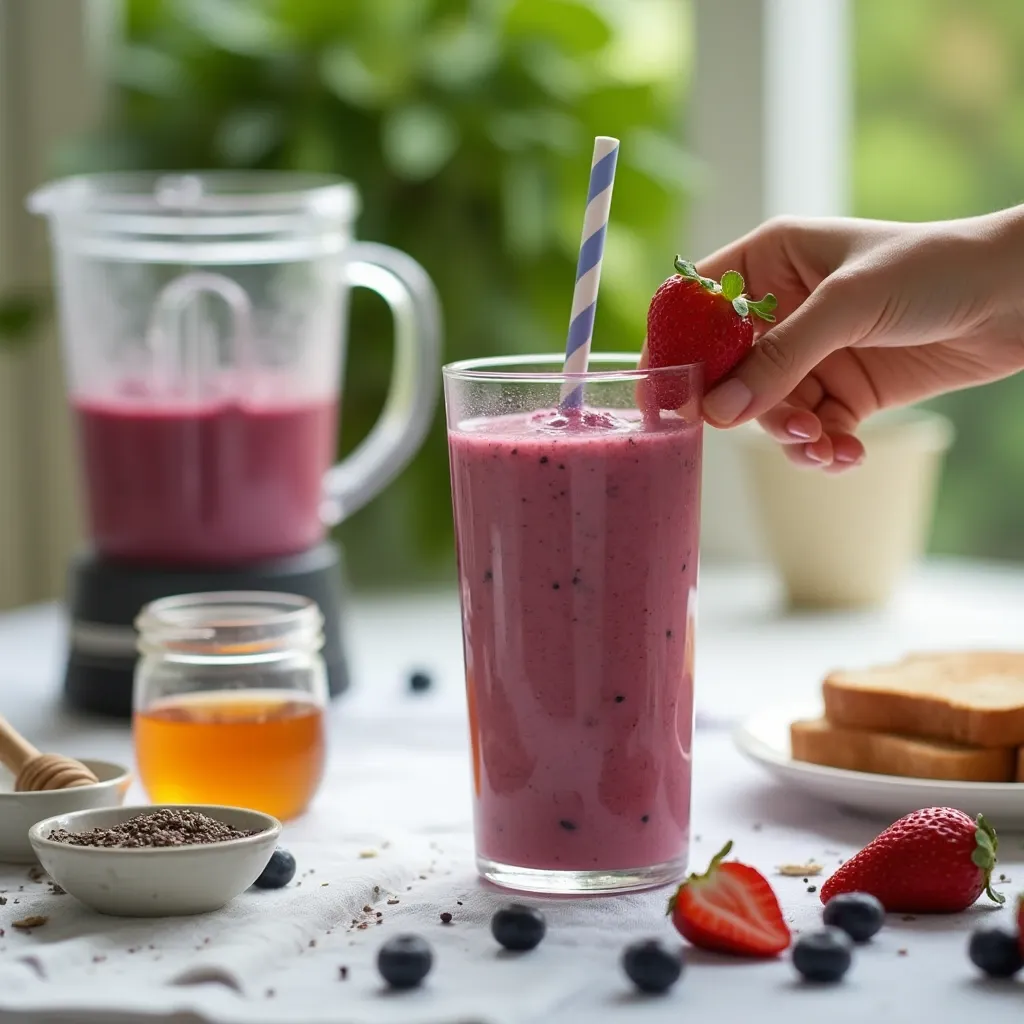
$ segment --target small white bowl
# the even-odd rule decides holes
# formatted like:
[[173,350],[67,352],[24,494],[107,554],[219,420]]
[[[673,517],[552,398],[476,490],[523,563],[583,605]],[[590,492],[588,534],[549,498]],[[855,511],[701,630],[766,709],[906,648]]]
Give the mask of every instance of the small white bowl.
[[[58,815],[36,824],[29,830],[30,843],[50,877],[78,900],[100,913],[119,916],[156,917],[199,914],[217,910],[252,885],[267,865],[277,845],[282,825],[275,817],[253,810],[218,805],[162,804],[90,810]],[[147,848],[85,847],[52,841],[47,836],[55,829],[82,832],[119,825],[133,817],[167,808],[201,813],[240,830],[260,830],[252,836],[205,845]]]
[[124,766],[102,761],[83,759],[83,763],[92,770],[100,781],[94,784],[67,789],[37,792],[13,792],[13,777],[0,767],[0,862],[35,864],[37,859],[28,838],[29,827],[44,819],[81,810],[122,806],[131,781],[131,773]]

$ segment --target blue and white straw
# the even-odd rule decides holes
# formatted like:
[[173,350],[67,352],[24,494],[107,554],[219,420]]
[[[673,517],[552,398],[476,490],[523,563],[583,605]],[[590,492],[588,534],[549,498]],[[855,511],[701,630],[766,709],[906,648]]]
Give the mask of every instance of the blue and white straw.
[[[589,187],[576,278],[563,372],[569,374],[586,372],[589,359],[603,256],[620,140],[599,135],[595,140]],[[583,399],[583,385],[568,378],[563,382],[560,395],[562,408],[579,408]]]

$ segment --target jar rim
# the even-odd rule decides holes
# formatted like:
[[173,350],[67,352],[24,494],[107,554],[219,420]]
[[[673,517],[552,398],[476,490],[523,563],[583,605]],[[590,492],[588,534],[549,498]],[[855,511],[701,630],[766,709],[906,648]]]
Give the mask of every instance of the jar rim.
[[149,603],[141,610],[134,623],[139,634],[139,649],[144,652],[164,650],[181,653],[212,654],[227,656],[269,653],[291,647],[319,649],[323,643],[323,614],[315,601],[299,595],[272,591],[212,591],[169,596]]

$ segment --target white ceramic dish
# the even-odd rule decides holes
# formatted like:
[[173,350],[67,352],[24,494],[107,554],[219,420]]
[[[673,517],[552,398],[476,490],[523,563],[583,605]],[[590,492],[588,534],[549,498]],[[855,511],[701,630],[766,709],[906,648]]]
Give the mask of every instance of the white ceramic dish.
[[[134,917],[156,917],[198,914],[217,910],[254,883],[270,859],[278,842],[282,824],[275,818],[253,810],[215,805],[143,805],[60,814],[32,826],[28,836],[42,866],[68,893],[100,913]],[[112,827],[138,815],[152,812],[168,806],[200,812],[240,830],[260,830],[253,836],[205,845],[156,848],[103,848],[75,846],[50,840],[48,836],[54,828],[77,832]]]
[[836,769],[794,760],[791,756],[789,724],[796,719],[820,717],[820,708],[797,708],[760,714],[747,720],[734,731],[734,740],[739,750],[783,784],[813,796],[890,822],[916,809],[931,806],[952,806],[972,815],[984,813],[997,829],[1024,829],[1024,783],[979,783],[907,778]]
[[83,763],[95,773],[100,782],[91,785],[61,790],[37,792],[13,792],[13,776],[0,766],[0,862],[15,863],[35,863],[37,859],[28,838],[28,832],[32,825],[46,818],[79,810],[121,806],[132,779],[129,770],[123,766],[107,762],[83,759]]

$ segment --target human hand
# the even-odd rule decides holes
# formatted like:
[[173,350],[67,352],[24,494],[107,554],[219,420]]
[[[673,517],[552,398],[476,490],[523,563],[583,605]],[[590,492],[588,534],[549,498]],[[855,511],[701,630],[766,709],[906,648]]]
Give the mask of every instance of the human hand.
[[729,376],[704,397],[704,417],[715,427],[731,427],[756,418],[768,433],[783,444],[793,463],[839,471],[858,464],[865,454],[856,433],[859,423],[874,412],[1011,375],[1024,367],[1024,206],[992,215],[949,222],[910,224],[852,219],[774,219],[699,263],[700,273],[718,280],[728,269],[741,272],[752,295],[772,291],[778,299],[776,324],[755,323],[755,347]]

